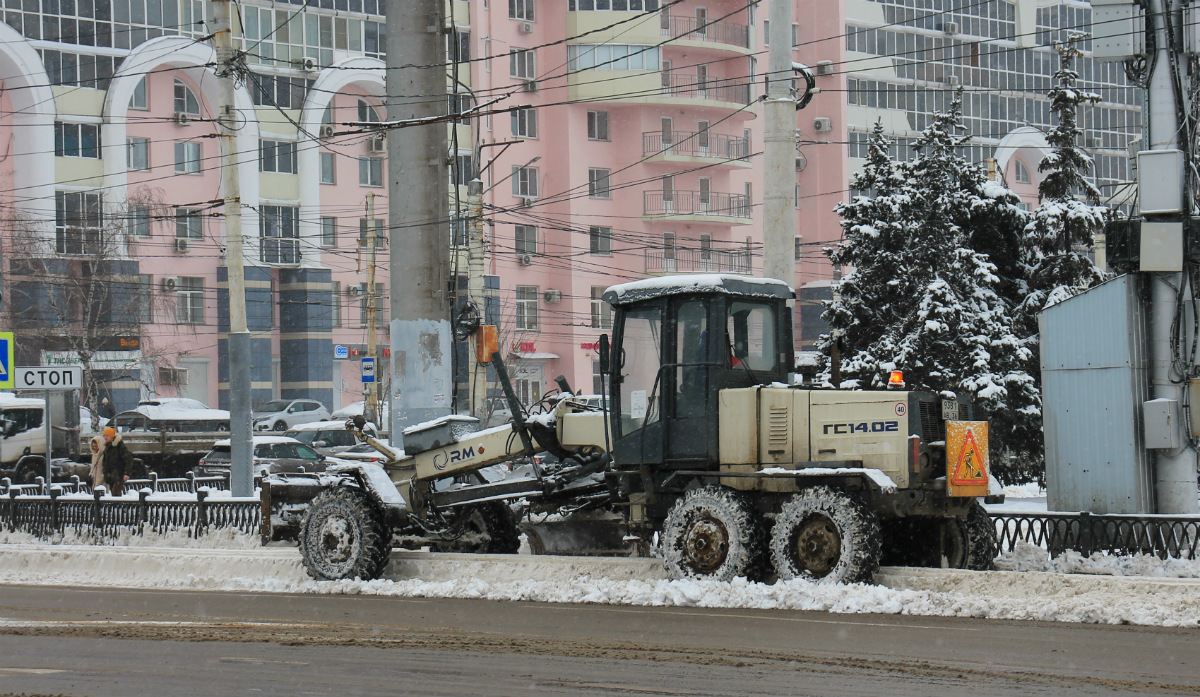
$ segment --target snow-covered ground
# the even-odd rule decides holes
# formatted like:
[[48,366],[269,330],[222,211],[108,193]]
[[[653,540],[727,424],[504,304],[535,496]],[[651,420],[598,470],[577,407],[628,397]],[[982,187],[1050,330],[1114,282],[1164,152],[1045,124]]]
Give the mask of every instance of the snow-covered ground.
[[874,613],[1193,627],[1200,627],[1200,562],[1147,558],[1084,558],[1068,553],[1052,561],[1037,547],[1025,546],[999,560],[997,572],[893,568],[882,569],[873,585],[826,585],[797,580],[765,585],[739,579],[731,582],[668,580],[659,560],[562,557],[438,554],[396,551],[384,579],[372,581],[313,582],[304,573],[296,547],[283,546],[258,547],[256,538],[225,531],[194,540],[184,535],[152,535],[128,538],[121,546],[85,546],[70,538],[55,546],[22,534],[0,533],[0,582],[124,587],[420,597],[443,597],[628,605],[813,610],[840,613]]

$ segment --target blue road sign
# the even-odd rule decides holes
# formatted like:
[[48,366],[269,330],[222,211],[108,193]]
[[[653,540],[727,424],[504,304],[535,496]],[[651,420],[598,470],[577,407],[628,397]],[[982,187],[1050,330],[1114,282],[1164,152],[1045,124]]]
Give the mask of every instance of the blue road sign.
[[370,357],[364,357],[362,360],[362,383],[375,383],[375,359]]
[[11,332],[0,332],[0,389],[13,389],[15,374],[14,367],[14,334]]

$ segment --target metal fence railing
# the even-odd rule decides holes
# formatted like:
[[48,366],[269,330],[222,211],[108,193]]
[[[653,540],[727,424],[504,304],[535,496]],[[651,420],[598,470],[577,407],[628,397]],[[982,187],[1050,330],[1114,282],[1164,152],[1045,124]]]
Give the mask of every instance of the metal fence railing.
[[711,21],[693,16],[682,15],[661,15],[660,22],[662,36],[669,38],[726,44],[743,48],[749,48],[749,29],[748,25],[725,21]]
[[710,191],[686,191],[685,190],[662,190],[644,191],[644,215],[648,216],[667,215],[700,215],[747,219],[751,217],[750,199],[747,195]]
[[727,160],[739,160],[749,157],[749,138],[700,131],[692,132],[684,131],[660,130],[643,133],[643,155],[648,158],[658,155],[717,158]]
[[1200,539],[1200,516],[1134,515],[1106,515],[1083,513],[1017,513],[997,512],[990,515],[996,527],[1001,552],[1012,552],[1020,541],[1047,549],[1054,556],[1072,549],[1085,557],[1097,552],[1119,555],[1149,554],[1164,558],[1169,557],[1195,558]]
[[750,84],[743,78],[719,78],[696,74],[686,74],[669,71],[662,71],[662,92],[671,97],[705,100],[746,105],[750,103]]
[[102,539],[115,537],[124,530],[163,532],[185,530],[194,537],[214,529],[234,529],[254,536],[261,533],[263,516],[261,499],[256,495],[252,498],[212,498],[210,492],[228,489],[228,481],[221,477],[193,477],[170,479],[153,477],[143,480],[128,480],[127,487],[138,492],[137,498],[106,496],[102,489],[93,490],[81,482],[54,483],[47,492],[44,483],[12,486],[7,479],[0,481],[0,529],[45,537],[68,531],[95,536]]

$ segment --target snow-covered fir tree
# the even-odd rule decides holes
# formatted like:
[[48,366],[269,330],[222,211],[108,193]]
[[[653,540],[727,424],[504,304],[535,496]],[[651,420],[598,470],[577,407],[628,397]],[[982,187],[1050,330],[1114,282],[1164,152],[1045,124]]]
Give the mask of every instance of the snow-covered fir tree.
[[1044,476],[1044,441],[1040,395],[1041,385],[1037,315],[1047,307],[1070,297],[1102,280],[1105,274],[1089,259],[1088,252],[1093,246],[1095,234],[1103,230],[1108,209],[1099,205],[1099,192],[1087,177],[1093,160],[1077,146],[1082,133],[1077,124],[1078,106],[1100,102],[1100,96],[1077,88],[1078,75],[1073,68],[1073,61],[1082,54],[1074,43],[1081,37],[1073,37],[1058,47],[1060,65],[1054,76],[1054,85],[1048,94],[1057,125],[1046,135],[1052,151],[1041,160],[1038,170],[1045,176],[1039,184],[1039,205],[1024,232],[1022,256],[1027,270],[1026,291],[1015,307],[1017,330],[1030,350],[1027,368],[1037,390],[1038,399],[1018,407],[1018,418],[1013,419],[1005,436],[1013,446],[1002,452],[998,465],[1016,480],[1042,480]]
[[[844,232],[841,243],[825,251],[836,266],[847,269],[823,315],[833,330],[819,342],[826,354],[838,343],[844,386],[884,387],[891,369],[903,369],[909,388],[953,392],[969,396],[990,415],[998,434],[1013,432],[1009,419],[1021,408],[1037,399],[1036,387],[1026,368],[1031,353],[1013,325],[1011,300],[1021,293],[1020,234],[1028,219],[1014,194],[987,178],[983,169],[962,159],[961,91],[942,114],[937,115],[915,144],[916,158],[908,163],[893,163],[887,154],[889,144],[880,125],[872,133],[868,163],[852,185],[865,193],[838,207]],[[1003,256],[1007,277],[1002,277],[988,252]],[[1008,445],[993,435],[993,448]]]

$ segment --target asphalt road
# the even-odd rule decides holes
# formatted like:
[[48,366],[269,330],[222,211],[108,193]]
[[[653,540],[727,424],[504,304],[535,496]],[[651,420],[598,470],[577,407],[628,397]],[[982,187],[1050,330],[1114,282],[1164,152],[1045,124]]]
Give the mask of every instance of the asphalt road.
[[340,697],[367,695],[776,695],[788,697],[862,695],[1110,695],[1200,694],[1200,632],[1182,629],[1010,622],[881,615],[835,615],[809,612],[616,607],[465,600],[0,586],[0,695],[128,696],[133,695],[332,695]]

